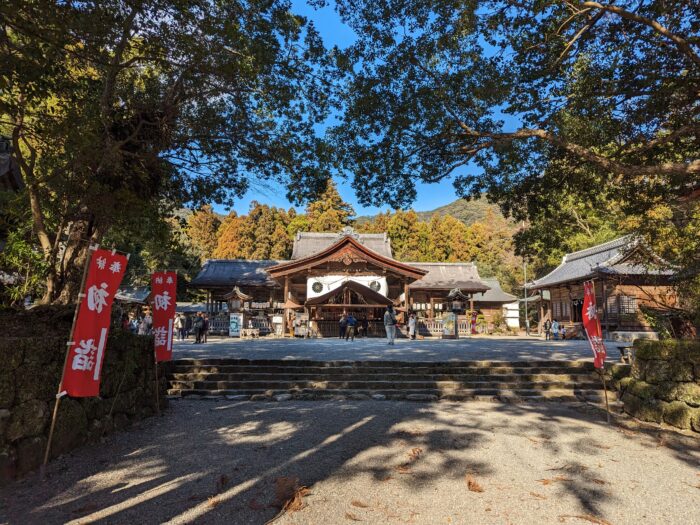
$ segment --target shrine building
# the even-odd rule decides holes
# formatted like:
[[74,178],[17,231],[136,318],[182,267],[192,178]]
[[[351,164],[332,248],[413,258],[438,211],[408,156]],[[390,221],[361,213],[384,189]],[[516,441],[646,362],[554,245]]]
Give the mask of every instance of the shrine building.
[[345,313],[351,313],[361,321],[366,320],[368,335],[384,336],[383,315],[388,304],[395,307],[402,323],[408,311],[417,312],[419,333],[427,336],[442,334],[442,319],[449,313],[456,314],[460,331],[466,334],[468,315],[482,307],[487,318],[492,317],[502,310],[503,305],[516,299],[500,290],[497,281],[483,282],[474,263],[433,263],[401,262],[393,258],[390,238],[385,234],[361,234],[348,227],[339,233],[298,233],[294,241],[291,259],[286,261],[209,259],[189,286],[207,292],[207,309],[212,317],[212,331],[226,333],[229,313],[240,313],[243,326],[259,328],[261,334],[273,332],[288,334],[292,330],[295,335],[337,336],[339,319]]

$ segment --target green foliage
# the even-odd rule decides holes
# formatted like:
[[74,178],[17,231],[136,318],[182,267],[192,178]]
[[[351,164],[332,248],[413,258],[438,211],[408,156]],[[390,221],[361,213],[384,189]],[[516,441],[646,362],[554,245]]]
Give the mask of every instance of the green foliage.
[[251,177],[289,186],[289,198],[298,201],[319,193],[329,176],[329,148],[315,128],[328,117],[334,80],[342,74],[341,53],[328,54],[312,24],[292,13],[286,0],[173,1],[147,0],[133,3],[114,0],[85,3],[20,1],[0,4],[0,132],[13,137],[13,155],[19,166],[32,207],[33,228],[48,267],[46,301],[68,301],[74,298],[89,239],[94,242],[140,234],[130,229],[141,216],[165,218],[171,209],[187,204],[195,207],[213,202],[227,204],[247,190]]
[[31,240],[30,233],[16,230],[9,234],[4,247],[0,253],[0,272],[4,273],[7,284],[0,286],[0,293],[9,304],[21,304],[25,297],[41,295],[43,291],[43,281],[46,271],[46,266],[42,255]]
[[338,232],[344,227],[352,224],[353,218],[355,213],[351,205],[345,202],[340,195],[332,179],[329,179],[325,189],[318,198],[309,204],[306,209],[306,219],[309,225],[309,231],[318,232]]
[[696,340],[684,340],[670,339],[658,341],[637,339],[634,343],[635,356],[640,359],[649,360],[668,360],[675,359],[683,361],[690,361],[696,363],[700,363],[700,341]]

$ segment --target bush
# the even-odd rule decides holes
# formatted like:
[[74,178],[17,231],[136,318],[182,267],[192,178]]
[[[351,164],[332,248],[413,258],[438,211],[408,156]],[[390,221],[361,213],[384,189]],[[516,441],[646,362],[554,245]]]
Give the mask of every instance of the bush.
[[668,339],[659,341],[649,340],[636,340],[634,343],[635,355],[637,359],[648,360],[664,360],[675,359],[700,363],[700,340],[684,340]]

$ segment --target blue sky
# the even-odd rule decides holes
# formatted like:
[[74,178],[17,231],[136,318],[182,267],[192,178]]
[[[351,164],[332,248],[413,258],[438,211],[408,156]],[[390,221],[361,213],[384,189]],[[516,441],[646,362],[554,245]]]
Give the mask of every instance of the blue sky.
[[[313,22],[323,39],[326,47],[338,46],[342,48],[349,46],[355,41],[356,37],[352,29],[343,23],[334,9],[332,0],[329,1],[329,5],[320,9],[313,8],[307,4],[307,0],[291,0],[293,12],[306,17]],[[266,204],[287,209],[293,205],[285,198],[285,188],[277,184],[252,181],[250,190],[241,198],[237,200],[233,208],[238,214],[247,214],[252,200]],[[458,199],[453,183],[453,176],[434,184],[416,183],[417,198],[411,207],[418,211],[429,211]],[[345,201],[352,205],[357,215],[372,215],[390,209],[390,207],[368,207],[360,205],[350,181],[340,177],[335,177],[339,192]],[[513,116],[500,113],[496,117],[503,120],[506,128],[518,128],[522,124]],[[459,168],[457,174],[478,168],[469,165]],[[220,213],[228,212],[223,207],[215,206],[216,211]],[[481,44],[488,47],[485,41]],[[304,207],[296,209],[302,211]]]
[[[343,24],[331,5],[320,9],[315,9],[307,4],[305,0],[292,0],[293,11],[312,20],[328,48],[334,45],[345,48],[355,40],[354,32],[347,26]],[[253,183],[252,187],[242,198],[237,200],[233,208],[238,214],[246,214],[252,201],[256,200],[262,203],[287,209],[292,206],[285,197],[285,188],[275,184]],[[437,184],[417,184],[417,198],[413,205],[414,210],[422,211],[431,210],[455,200],[457,196],[451,180],[447,179]],[[348,180],[336,176],[335,180],[340,193],[344,200],[352,204],[357,215],[371,215],[387,210],[388,206],[382,208],[361,206],[357,201],[356,195]],[[227,209],[215,205],[216,212],[226,213]]]

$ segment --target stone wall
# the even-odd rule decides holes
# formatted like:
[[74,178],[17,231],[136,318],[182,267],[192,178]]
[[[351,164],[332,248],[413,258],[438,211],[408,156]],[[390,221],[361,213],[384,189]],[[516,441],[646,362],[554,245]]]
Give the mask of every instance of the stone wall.
[[634,343],[634,357],[630,376],[621,380],[619,386],[620,393],[626,412],[639,419],[657,423],[666,423],[681,429],[700,432],[700,341],[665,340],[661,341],[639,340]]
[[[49,429],[51,415],[66,353],[66,337],[3,337],[0,342],[0,485],[37,468],[42,463]],[[98,440],[106,434],[126,427],[133,421],[153,415],[156,409],[152,338],[137,336],[114,329],[108,341],[103,368],[100,398],[72,399],[65,397],[61,400],[52,447],[52,458],[86,443]],[[161,407],[165,407],[166,382],[163,376],[161,383]]]

